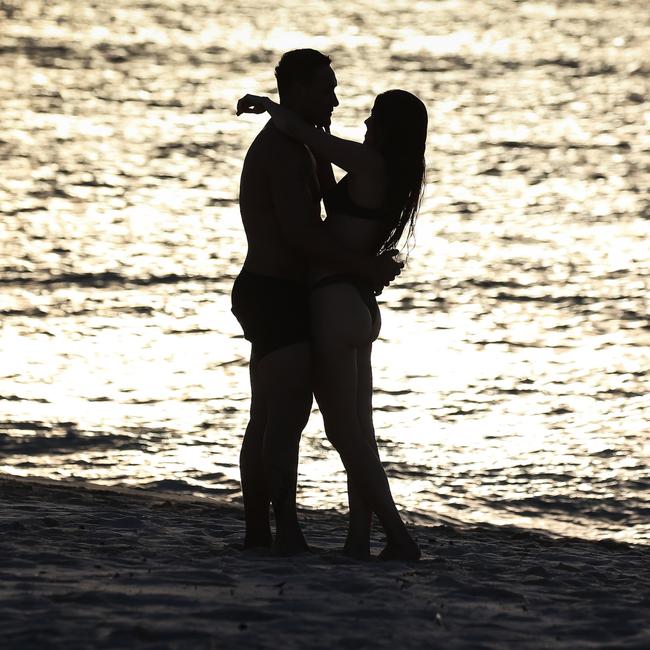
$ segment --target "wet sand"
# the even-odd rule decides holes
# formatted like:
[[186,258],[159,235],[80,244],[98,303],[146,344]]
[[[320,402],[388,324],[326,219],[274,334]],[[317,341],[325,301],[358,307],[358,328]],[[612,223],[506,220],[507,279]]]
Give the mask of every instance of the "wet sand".
[[[313,553],[297,557],[279,558],[238,549],[243,533],[242,511],[233,505],[210,499],[5,476],[0,479],[0,636],[3,649],[46,648],[294,648],[433,647],[456,648],[650,648],[650,547],[611,542],[592,542],[497,526],[412,526],[425,554],[419,563],[360,563],[338,553],[344,534],[344,516],[333,511],[303,511],[301,516]],[[375,551],[382,546],[378,536]]]

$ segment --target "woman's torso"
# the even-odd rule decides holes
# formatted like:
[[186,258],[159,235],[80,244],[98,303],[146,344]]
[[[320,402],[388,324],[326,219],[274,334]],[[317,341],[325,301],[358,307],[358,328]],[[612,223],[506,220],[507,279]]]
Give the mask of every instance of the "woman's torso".
[[[367,345],[378,337],[381,326],[381,318],[373,288],[366,279],[347,273],[338,273],[326,268],[315,268],[311,270],[312,298],[312,334],[316,340],[333,338],[355,346]],[[361,255],[376,255],[392,226],[390,215],[383,204],[384,189],[347,174],[325,198],[327,212],[326,227],[339,244]]]
[[[383,200],[383,188],[361,177],[347,174],[325,198],[327,212],[326,227],[338,243],[350,250],[365,256],[376,255],[391,227],[391,219]],[[312,268],[311,278],[313,282],[332,273],[329,268]]]

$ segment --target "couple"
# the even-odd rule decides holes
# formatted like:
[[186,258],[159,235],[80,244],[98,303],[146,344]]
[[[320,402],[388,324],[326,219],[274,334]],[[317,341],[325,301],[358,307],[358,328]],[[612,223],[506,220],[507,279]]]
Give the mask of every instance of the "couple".
[[[412,232],[423,187],[427,111],[420,99],[400,89],[379,94],[366,124],[366,137],[362,144],[329,135],[330,116],[337,105],[336,80],[329,57],[312,49],[285,52],[275,70],[280,103],[248,94],[238,101],[237,114],[269,112],[270,119],[249,147],[243,166],[240,190],[240,209],[248,243],[247,257],[232,289],[232,309],[252,347],[250,362],[251,399],[250,418],[241,448],[240,465],[246,524],[245,548],[272,547],[282,555],[309,550],[295,512],[299,441],[315,396],[323,418],[327,437],[341,457],[348,475],[349,525],[344,552],[359,559],[370,559],[371,514],[376,514],[388,538],[380,559],[418,560],[420,551],[397,511],[377,449],[372,418],[371,348],[379,333],[381,321],[375,295],[399,274],[402,264],[394,259],[401,234]],[[273,506],[277,533],[272,544],[268,504]],[[337,184],[333,176],[332,163],[349,173]],[[320,220],[321,197],[326,208],[326,221]]]

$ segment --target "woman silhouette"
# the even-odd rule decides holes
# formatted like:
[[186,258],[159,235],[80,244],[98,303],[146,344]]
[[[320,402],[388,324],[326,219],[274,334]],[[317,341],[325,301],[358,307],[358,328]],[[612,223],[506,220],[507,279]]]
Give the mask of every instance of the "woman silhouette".
[[[372,513],[376,513],[386,532],[387,542],[379,559],[418,559],[421,552],[403,522],[396,507],[379,457],[373,424],[371,350],[382,325],[374,288],[364,279],[354,275],[337,273],[325,268],[313,268],[311,278],[312,343],[314,360],[314,393],[323,417],[326,435],[340,455],[347,472],[350,516],[344,551],[351,556],[366,559],[370,557],[369,545]],[[326,226],[341,245],[362,255],[375,254],[394,249],[404,233],[412,234],[424,186],[425,152],[428,119],[425,105],[414,95],[402,90],[390,90],[377,96],[370,115],[366,120],[365,142],[360,143],[332,136],[326,126],[314,127],[286,108],[265,97],[246,95],[239,100],[236,114],[268,112],[275,126],[288,135],[305,144],[314,155],[326,213]],[[349,172],[336,184],[331,163]]]

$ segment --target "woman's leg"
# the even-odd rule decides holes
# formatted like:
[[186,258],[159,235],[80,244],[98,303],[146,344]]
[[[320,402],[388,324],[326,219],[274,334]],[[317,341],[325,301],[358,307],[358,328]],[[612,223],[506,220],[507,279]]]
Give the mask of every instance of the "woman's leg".
[[[344,549],[347,554],[361,559],[370,557],[370,535],[373,511],[363,496],[362,492],[348,477],[349,523],[348,532]],[[357,412],[362,435],[370,444],[378,455],[373,422],[372,401],[373,384],[372,377],[371,357],[372,343],[357,348]]]
[[[373,384],[371,358],[372,344],[358,348],[357,357],[357,364],[359,371],[357,402],[360,423],[365,438],[369,441],[378,457],[380,458],[374,430],[372,398],[373,390]],[[369,547],[369,540],[372,517],[372,511],[366,502],[359,497],[355,497],[357,513],[354,524],[354,531],[359,535],[353,539],[361,541],[367,539],[364,543]],[[398,548],[393,548],[390,539],[387,545],[380,554],[380,559],[399,559],[402,551]],[[375,324],[374,340],[378,337],[381,324],[380,316]],[[350,530],[352,530],[352,508],[351,510]],[[367,529],[362,528],[365,524]],[[362,533],[365,537],[361,538]]]
[[395,506],[385,473],[374,445],[363,432],[359,416],[357,399],[359,387],[358,358],[358,346],[349,343],[362,328],[356,320],[360,319],[358,297],[355,305],[336,287],[339,292],[337,309],[328,309],[327,298],[331,298],[334,287],[319,289],[313,313],[317,317],[314,340],[316,379],[315,384],[316,398],[322,414],[327,436],[340,455],[353,487],[353,497],[356,488],[365,502],[365,513],[369,509],[375,512],[385,529],[392,559],[417,559],[421,553],[411,537]]

